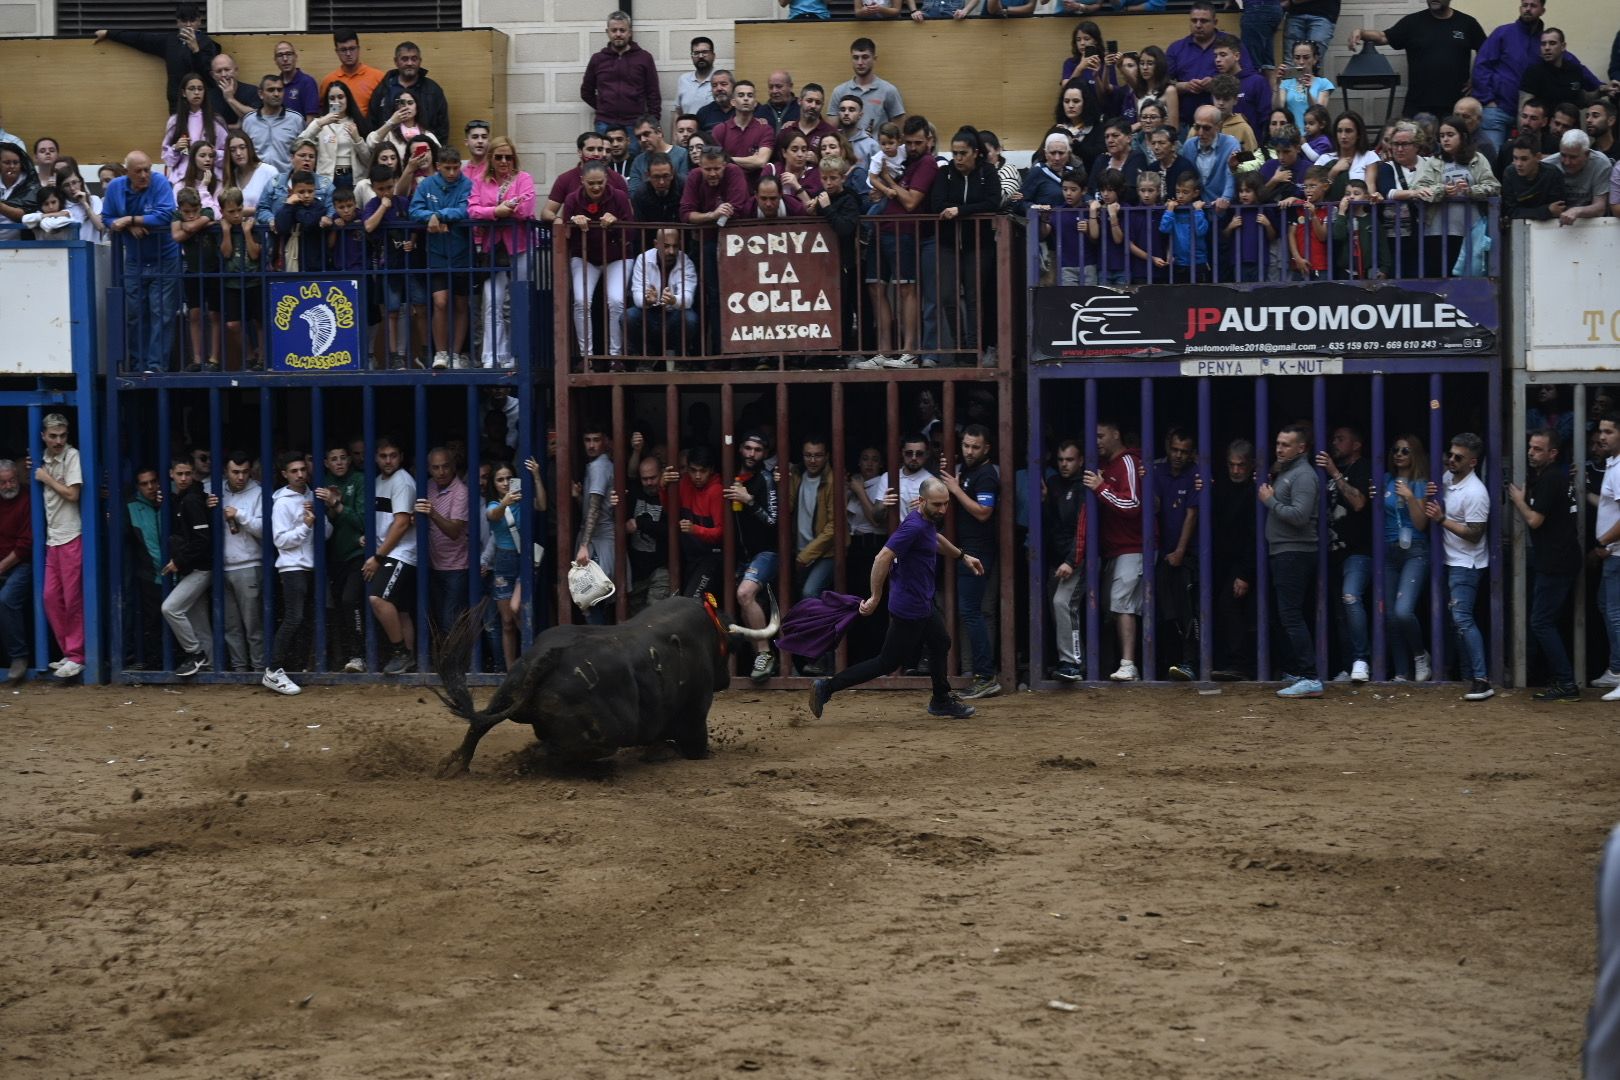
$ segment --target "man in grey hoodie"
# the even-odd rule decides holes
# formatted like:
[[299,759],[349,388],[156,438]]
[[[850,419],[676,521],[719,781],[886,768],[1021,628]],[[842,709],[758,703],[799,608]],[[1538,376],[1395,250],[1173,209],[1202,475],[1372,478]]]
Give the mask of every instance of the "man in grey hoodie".
[[1289,669],[1297,678],[1278,691],[1278,696],[1288,698],[1320,698],[1324,691],[1316,669],[1316,651],[1306,613],[1317,563],[1319,479],[1308,458],[1309,434],[1305,428],[1290,424],[1279,431],[1275,446],[1276,460],[1272,472],[1273,482],[1261,484],[1256,495],[1268,511],[1265,524],[1274,603],[1286,637]]

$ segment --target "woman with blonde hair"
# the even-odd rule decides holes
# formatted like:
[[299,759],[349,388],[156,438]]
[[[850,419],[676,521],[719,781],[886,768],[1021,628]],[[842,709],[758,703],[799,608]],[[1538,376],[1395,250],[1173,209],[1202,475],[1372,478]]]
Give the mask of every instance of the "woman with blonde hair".
[[475,228],[474,239],[482,264],[491,270],[482,295],[482,367],[513,368],[514,364],[509,326],[502,317],[510,286],[512,262],[530,250],[530,231],[527,223],[534,219],[536,195],[533,176],[520,170],[515,143],[506,135],[498,135],[489,142],[486,170],[474,179],[469,202],[469,219],[492,224]]

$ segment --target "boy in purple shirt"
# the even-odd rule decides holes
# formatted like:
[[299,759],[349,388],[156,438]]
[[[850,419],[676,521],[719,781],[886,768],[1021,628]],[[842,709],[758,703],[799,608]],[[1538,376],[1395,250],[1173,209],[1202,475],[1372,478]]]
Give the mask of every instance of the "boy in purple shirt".
[[879,655],[812,684],[809,707],[818,720],[826,703],[836,691],[848,689],[915,663],[920,652],[927,649],[933,692],[928,709],[929,715],[957,719],[970,718],[976,711],[953,695],[945,673],[950,640],[941,617],[934,605],[937,555],[942,549],[948,557],[959,558],[976,576],[985,573],[982,563],[939,534],[952,498],[946,485],[936,478],[929,478],[920,487],[918,513],[909,514],[890,537],[873,564],[870,596],[861,602],[860,615],[871,616],[881,601],[884,585],[894,571],[889,600],[890,625]]

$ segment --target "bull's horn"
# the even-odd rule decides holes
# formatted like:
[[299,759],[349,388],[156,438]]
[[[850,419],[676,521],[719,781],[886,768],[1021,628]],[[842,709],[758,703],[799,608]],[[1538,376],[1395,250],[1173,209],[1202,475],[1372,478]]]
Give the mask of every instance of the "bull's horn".
[[735,624],[728,625],[728,634],[733,634],[748,640],[761,641],[773,640],[780,628],[780,612],[774,596],[774,592],[768,592],[771,618],[766,627],[758,630]]

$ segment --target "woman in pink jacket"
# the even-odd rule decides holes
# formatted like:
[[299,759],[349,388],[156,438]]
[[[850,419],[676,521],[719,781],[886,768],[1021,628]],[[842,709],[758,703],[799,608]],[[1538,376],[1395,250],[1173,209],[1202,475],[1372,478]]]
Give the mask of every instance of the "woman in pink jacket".
[[504,135],[491,139],[488,151],[489,167],[474,180],[469,203],[469,216],[473,221],[494,222],[493,226],[476,228],[474,236],[480,256],[479,265],[491,269],[483,290],[482,367],[512,368],[514,364],[509,327],[502,314],[509,293],[513,260],[528,251],[530,243],[530,222],[535,217],[535,184],[530,174],[519,170],[515,144]]
[[215,147],[218,158],[223,160],[228,128],[215,116],[207,91],[207,85],[202,76],[193,74],[187,76],[182,84],[182,92],[175,111],[168,121],[162,142],[162,155],[164,163],[171,175],[185,169],[192,143],[202,141],[210,143]]

